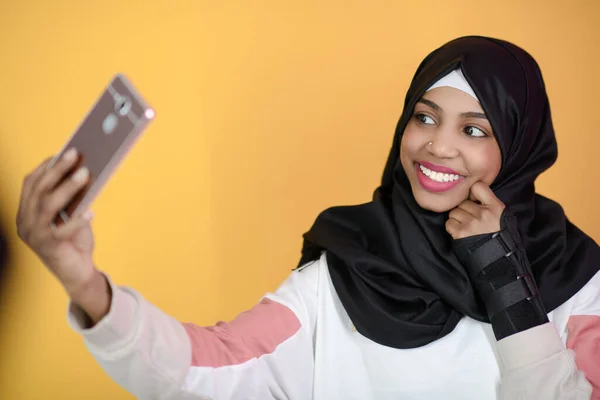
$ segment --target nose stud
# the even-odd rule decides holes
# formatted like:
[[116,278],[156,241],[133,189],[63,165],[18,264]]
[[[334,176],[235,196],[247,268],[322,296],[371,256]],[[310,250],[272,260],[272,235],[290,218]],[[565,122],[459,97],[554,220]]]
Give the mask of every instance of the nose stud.
[[428,146],[431,146],[433,143],[431,140],[428,144]]

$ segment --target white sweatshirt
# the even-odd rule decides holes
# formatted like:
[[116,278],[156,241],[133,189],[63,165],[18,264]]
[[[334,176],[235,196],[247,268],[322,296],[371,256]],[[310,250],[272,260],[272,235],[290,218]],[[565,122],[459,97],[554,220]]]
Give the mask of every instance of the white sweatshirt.
[[114,380],[139,399],[203,399],[226,400],[256,399],[323,400],[410,400],[493,400],[567,400],[600,399],[600,272],[571,299],[549,314],[550,322],[496,342],[490,325],[464,317],[452,333],[419,349],[399,350],[377,344],[356,332],[331,283],[325,257],[293,272],[275,293],[269,293],[252,309],[241,314],[229,323],[221,322],[209,328],[179,322],[148,302],[135,290],[111,284],[113,295],[109,314],[91,329],[86,329],[82,311],[70,304],[68,317],[71,327],[82,335],[89,351]]

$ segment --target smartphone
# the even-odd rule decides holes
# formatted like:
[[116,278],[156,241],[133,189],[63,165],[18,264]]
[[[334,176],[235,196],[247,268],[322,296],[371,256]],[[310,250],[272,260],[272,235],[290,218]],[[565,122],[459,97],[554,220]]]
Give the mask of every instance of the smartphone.
[[112,79],[78,127],[59,152],[51,161],[48,167],[52,166],[68,149],[75,148],[79,156],[77,163],[62,179],[66,179],[80,167],[86,166],[90,173],[88,184],[58,213],[53,222],[53,227],[66,223],[71,218],[86,210],[91,204],[140,135],[155,117],[155,112],[142,97],[129,80],[122,74],[117,74]]

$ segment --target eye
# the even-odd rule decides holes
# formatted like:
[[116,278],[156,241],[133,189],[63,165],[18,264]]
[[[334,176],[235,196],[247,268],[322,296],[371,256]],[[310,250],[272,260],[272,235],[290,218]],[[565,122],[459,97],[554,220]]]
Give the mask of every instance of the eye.
[[420,113],[416,113],[414,117],[419,123],[430,125],[435,124],[435,121],[429,116],[425,114]]
[[468,136],[475,137],[484,137],[488,136],[484,131],[474,126],[465,126],[464,131]]

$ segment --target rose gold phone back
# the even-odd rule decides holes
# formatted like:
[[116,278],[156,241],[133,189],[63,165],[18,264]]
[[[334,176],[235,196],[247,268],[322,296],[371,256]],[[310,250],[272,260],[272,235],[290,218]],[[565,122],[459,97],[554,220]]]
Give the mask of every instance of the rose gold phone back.
[[72,215],[87,208],[113,173],[121,160],[154,115],[154,111],[148,106],[123,75],[116,75],[81,124],[61,151],[59,156],[72,147],[76,148],[81,156],[78,166],[84,165],[90,170],[90,183],[59,215],[57,223],[65,222]]

